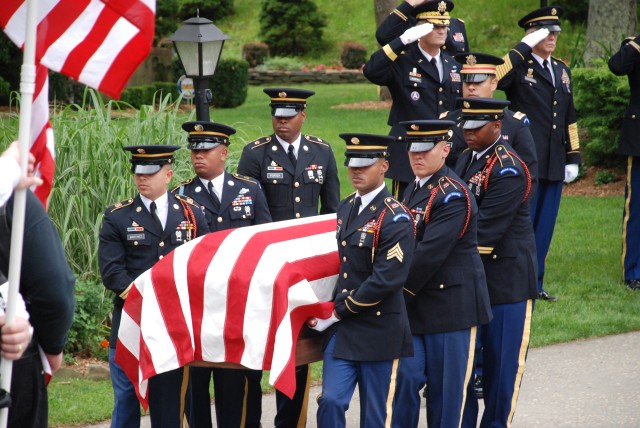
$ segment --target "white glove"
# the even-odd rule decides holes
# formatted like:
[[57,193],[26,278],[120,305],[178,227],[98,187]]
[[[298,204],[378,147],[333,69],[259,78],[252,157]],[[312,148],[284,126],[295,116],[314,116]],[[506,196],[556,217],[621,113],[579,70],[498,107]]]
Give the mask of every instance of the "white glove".
[[521,41],[527,45],[532,48],[547,37],[550,33],[548,29],[544,28],[540,28],[540,29],[528,34],[523,37]]
[[422,37],[430,33],[434,28],[433,24],[429,23],[417,25],[406,30],[400,37],[401,41],[406,45],[410,43],[414,42],[418,40]]
[[339,321],[339,318],[336,317],[335,312],[333,312],[330,318],[324,319],[312,318],[307,321],[307,323],[310,328],[319,332],[321,332],[325,330],[333,324]]
[[577,177],[578,176],[579,168],[578,164],[568,164],[566,165],[565,166],[565,180],[564,178],[565,183],[570,183],[574,181]]

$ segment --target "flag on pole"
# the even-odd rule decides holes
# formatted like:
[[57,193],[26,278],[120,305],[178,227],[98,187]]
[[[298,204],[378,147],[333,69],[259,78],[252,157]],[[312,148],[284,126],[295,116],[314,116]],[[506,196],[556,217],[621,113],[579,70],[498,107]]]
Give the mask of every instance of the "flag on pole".
[[237,363],[251,369],[271,370],[269,381],[275,388],[292,397],[295,390],[295,349],[298,333],[309,317],[329,318],[333,309],[331,298],[340,267],[335,236],[336,214],[319,216],[227,230],[208,234],[178,247],[133,282],[123,308],[116,351],[116,361],[130,378],[143,405],[147,406],[147,381],[151,376],[178,368],[195,361]]

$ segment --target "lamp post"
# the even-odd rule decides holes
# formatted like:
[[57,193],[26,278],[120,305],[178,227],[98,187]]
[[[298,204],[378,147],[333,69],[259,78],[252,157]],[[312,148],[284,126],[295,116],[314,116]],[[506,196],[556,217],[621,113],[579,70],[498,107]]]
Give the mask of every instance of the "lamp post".
[[209,121],[209,104],[211,100],[211,93],[208,87],[209,81],[215,72],[225,40],[231,39],[225,34],[208,19],[197,16],[184,21],[182,26],[168,39],[173,42],[174,47],[185,70],[186,76],[192,78],[194,82],[195,92],[196,115],[197,121]]

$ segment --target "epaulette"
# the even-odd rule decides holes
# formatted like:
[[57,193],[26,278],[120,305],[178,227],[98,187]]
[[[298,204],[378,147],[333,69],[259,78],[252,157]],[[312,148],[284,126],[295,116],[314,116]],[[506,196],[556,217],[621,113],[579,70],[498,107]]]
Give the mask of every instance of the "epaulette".
[[115,204],[110,207],[109,208],[110,212],[113,212],[117,210],[130,205],[133,204],[134,199],[128,199],[123,201],[122,201]]
[[444,176],[445,177],[441,177],[438,181],[438,186],[440,190],[443,194],[460,189],[459,185],[460,184],[455,182],[448,177]]
[[502,168],[507,167],[511,167],[516,165],[516,161],[513,157],[508,151],[505,146],[501,145],[497,145],[493,152],[497,155],[497,160]]
[[181,194],[174,194],[174,197],[177,199],[181,201],[199,208],[199,205],[191,198],[185,195]]
[[191,178],[187,180],[182,182],[172,189],[171,188],[171,193],[173,193],[180,189],[180,188],[185,186],[189,184],[193,181],[193,178]]
[[258,182],[254,179],[250,177],[235,173],[233,174],[232,174],[234,178],[252,183],[253,184],[257,184]]
[[446,117],[449,113],[449,111],[444,111],[446,112],[441,113],[439,117],[439,119],[442,119]]
[[453,18],[460,22],[464,24],[464,20],[463,20],[459,18]]
[[258,139],[251,143],[250,144],[252,149],[259,147],[272,141],[270,136],[266,136]]
[[521,120],[525,118],[526,116],[526,114],[519,111],[518,111],[513,114],[513,118],[518,119],[516,120]]
[[403,205],[395,199],[392,197],[388,197],[384,199],[385,205],[388,207],[392,214],[402,213],[406,213],[406,211]]
[[305,135],[305,138],[309,141],[313,143],[319,144],[328,147],[330,147],[330,145],[322,140],[321,138],[315,136],[309,135]]
[[621,42],[621,46],[623,46],[632,41],[633,39],[634,41],[634,37],[627,37]]
[[563,59],[557,57],[551,56],[553,59],[563,64],[567,67],[569,67],[569,65],[567,61]]

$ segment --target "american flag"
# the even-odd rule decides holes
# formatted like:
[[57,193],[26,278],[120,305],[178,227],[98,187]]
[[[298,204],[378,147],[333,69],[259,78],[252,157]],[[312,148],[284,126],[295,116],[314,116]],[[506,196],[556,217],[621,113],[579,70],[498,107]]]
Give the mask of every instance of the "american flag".
[[308,317],[329,318],[333,309],[331,294],[336,282],[340,266],[335,236],[336,214],[271,223],[211,233],[180,246],[135,280],[125,302],[118,334],[116,361],[124,370],[134,385],[144,407],[147,403],[147,379],[153,375],[175,369],[195,361],[237,363],[251,369],[271,370],[269,381],[276,388],[291,397],[295,390],[295,346],[299,332]]
[[[43,185],[34,190],[45,207],[52,187],[55,165],[55,155],[53,135],[49,118],[48,85],[48,67],[118,99],[121,92],[130,77],[149,52],[153,41],[155,24],[155,0],[37,0],[38,14],[36,49],[37,66],[31,132],[30,150],[36,159],[36,175],[42,177]],[[26,0],[2,0],[0,7],[0,25],[11,40],[22,49],[25,40],[26,30]]]

